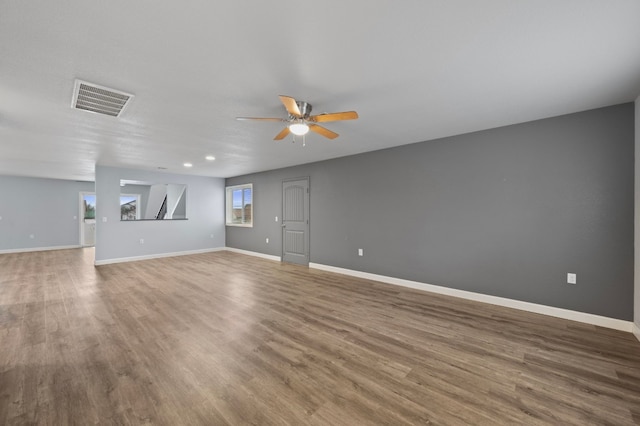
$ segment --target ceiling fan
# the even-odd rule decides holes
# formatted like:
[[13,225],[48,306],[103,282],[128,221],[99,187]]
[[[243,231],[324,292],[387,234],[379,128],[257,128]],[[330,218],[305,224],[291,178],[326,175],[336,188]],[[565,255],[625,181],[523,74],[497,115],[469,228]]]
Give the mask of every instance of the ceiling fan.
[[335,139],[339,134],[315,123],[322,123],[326,122],[357,119],[359,115],[354,111],[330,113],[325,113],[311,116],[312,105],[306,102],[298,101],[291,97],[280,95],[279,97],[289,115],[285,118],[236,117],[237,120],[277,121],[286,123],[286,127],[279,133],[275,136],[274,140],[281,140],[291,133],[297,136],[303,136],[312,131],[330,139]]

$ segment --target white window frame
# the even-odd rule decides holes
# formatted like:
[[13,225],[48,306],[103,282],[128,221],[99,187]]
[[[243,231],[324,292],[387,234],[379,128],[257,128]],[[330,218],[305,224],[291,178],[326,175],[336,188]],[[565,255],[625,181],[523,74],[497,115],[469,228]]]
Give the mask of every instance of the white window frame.
[[[255,195],[253,189],[253,183],[237,185],[227,187],[225,188],[226,198],[226,226],[245,227],[253,227],[254,209],[254,201]],[[232,195],[234,191],[238,190],[242,190],[243,198],[245,189],[251,189],[251,200],[250,209],[251,221],[248,223],[234,223],[232,218],[233,216],[233,202]],[[243,216],[244,214],[244,197],[243,199]]]

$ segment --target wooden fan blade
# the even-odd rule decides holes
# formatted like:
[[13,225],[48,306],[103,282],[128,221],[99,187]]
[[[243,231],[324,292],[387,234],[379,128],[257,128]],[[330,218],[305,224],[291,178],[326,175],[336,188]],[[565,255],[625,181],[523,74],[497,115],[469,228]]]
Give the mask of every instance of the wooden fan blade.
[[242,121],[249,120],[266,121],[277,122],[281,122],[286,121],[280,118],[269,118],[251,117],[236,117],[236,120]]
[[295,99],[291,97],[280,95],[279,97],[281,101],[285,107],[288,113],[295,117],[302,117],[302,115],[297,104]]
[[281,140],[285,138],[286,136],[290,134],[290,132],[289,127],[285,127],[283,130],[274,137],[274,140]]
[[326,137],[330,139],[334,139],[339,136],[338,134],[324,127],[314,124],[309,124],[309,129],[314,132]]
[[357,112],[353,111],[348,111],[346,112],[342,112],[322,114],[317,115],[309,117],[309,121],[318,122],[325,122],[346,120],[350,120],[359,118]]

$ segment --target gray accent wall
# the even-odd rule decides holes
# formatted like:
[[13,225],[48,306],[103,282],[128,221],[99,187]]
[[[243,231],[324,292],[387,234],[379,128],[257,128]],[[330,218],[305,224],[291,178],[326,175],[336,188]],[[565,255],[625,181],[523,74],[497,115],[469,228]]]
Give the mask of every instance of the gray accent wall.
[[[254,228],[227,227],[226,246],[277,256],[281,256],[281,227],[274,219],[281,216],[281,180],[310,176],[310,262],[317,263],[626,320],[633,320],[634,258],[634,103],[629,103],[589,111],[288,168],[226,179],[226,185],[253,183]],[[348,139],[328,140],[312,135],[305,148],[296,143],[289,149],[313,149],[312,144],[349,143]],[[567,284],[567,273],[577,273],[577,285]],[[364,249],[364,257],[358,257],[358,248]]]
[[[635,247],[640,247],[640,95],[635,102],[635,222],[634,235]],[[634,322],[636,335],[640,340],[640,250],[635,250],[635,257],[634,300]]]
[[63,247],[80,246],[80,192],[94,192],[94,182],[80,182],[65,180],[9,176],[0,176],[0,251],[14,251]]
[[[224,208],[224,179],[136,170],[96,166],[96,262],[106,262],[139,257],[222,248],[225,243]],[[136,180],[163,183],[178,183],[187,184],[187,220],[120,221],[120,209],[119,200],[121,179]],[[144,239],[144,244],[140,244],[140,239]],[[107,218],[106,222],[101,221],[103,217]]]

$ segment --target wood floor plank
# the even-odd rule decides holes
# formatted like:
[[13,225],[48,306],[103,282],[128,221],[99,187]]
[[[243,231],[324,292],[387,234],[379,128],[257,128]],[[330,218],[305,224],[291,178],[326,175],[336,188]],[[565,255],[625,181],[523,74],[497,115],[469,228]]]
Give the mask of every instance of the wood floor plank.
[[228,252],[219,252],[94,267],[92,248],[0,255],[0,424],[245,425],[405,425],[426,424],[449,425],[627,425],[640,424],[640,343],[629,333],[380,283]]

